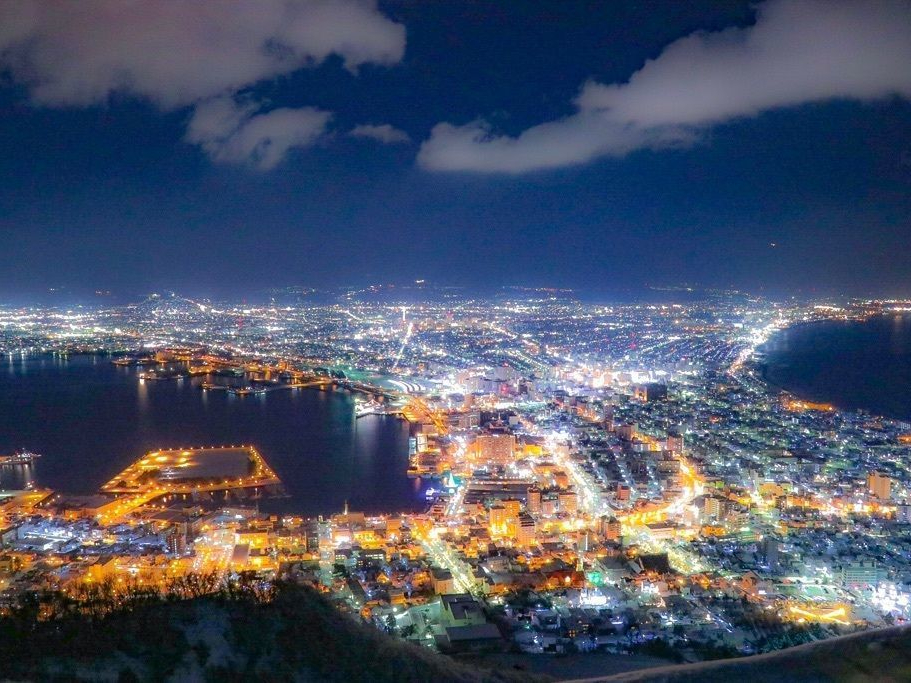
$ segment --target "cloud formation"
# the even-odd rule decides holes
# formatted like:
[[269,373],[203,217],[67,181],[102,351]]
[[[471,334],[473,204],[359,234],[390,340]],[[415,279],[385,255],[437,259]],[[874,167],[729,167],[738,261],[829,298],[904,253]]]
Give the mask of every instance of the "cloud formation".
[[259,114],[257,104],[250,102],[241,104],[230,97],[222,97],[202,102],[196,106],[186,133],[186,140],[199,145],[216,161],[221,162],[248,164],[262,170],[270,170],[283,160],[289,149],[309,146],[323,133],[331,117],[330,113],[313,108],[279,108]]
[[[210,99],[231,96],[255,84],[320,62],[334,54],[341,57],[346,68],[353,71],[365,63],[388,65],[401,61],[405,46],[405,28],[379,13],[375,0],[235,0],[228,4],[195,0],[169,0],[163,3],[138,0],[80,0],[76,2],[48,2],[41,0],[4,0],[0,5],[0,72],[6,71],[14,81],[25,85],[36,106],[86,106],[105,102],[116,93],[146,99],[165,111],[193,105],[208,107]],[[215,147],[225,161],[243,148],[263,149],[249,138],[271,139],[270,152],[263,151],[262,160],[269,164],[279,148],[299,145],[317,118],[315,110],[307,108],[251,115],[225,146]],[[193,116],[203,121],[212,113],[204,111]],[[187,140],[197,140],[198,133],[188,133]]]
[[410,137],[407,133],[388,124],[372,125],[374,124],[363,124],[355,127],[348,133],[353,137],[371,139],[378,141],[384,144],[390,144],[407,143],[411,141]]
[[575,102],[577,114],[535,126],[514,137],[495,134],[483,120],[464,125],[437,124],[421,148],[417,161],[431,170],[518,173],[584,163],[601,156],[622,156],[634,150],[690,144],[709,126],[740,117],[752,116],[767,110],[841,98],[872,100],[896,95],[911,98],[911,3],[907,0],[769,0],[758,7],[755,25],[716,32],[697,32],[672,43],[623,83],[606,85],[594,82],[586,84]]

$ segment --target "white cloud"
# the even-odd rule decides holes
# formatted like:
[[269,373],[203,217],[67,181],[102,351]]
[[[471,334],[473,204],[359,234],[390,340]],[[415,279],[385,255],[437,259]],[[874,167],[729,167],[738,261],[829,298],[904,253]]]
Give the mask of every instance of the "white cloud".
[[586,83],[576,101],[577,114],[533,127],[514,137],[494,135],[482,121],[462,126],[438,124],[420,150],[418,161],[428,169],[516,173],[583,163],[602,156],[622,156],[636,149],[692,143],[707,126],[739,117],[755,115],[766,110],[840,98],[870,100],[897,95],[911,98],[911,3],[907,0],[770,0],[758,7],[755,25],[743,29],[733,28],[714,33],[698,32],[673,42],[622,84]]
[[354,137],[372,139],[387,144],[407,143],[412,140],[407,133],[388,124],[375,125],[369,124],[363,124],[355,127],[348,134]]
[[[86,106],[104,102],[115,93],[144,98],[166,111],[237,93],[253,85],[320,62],[336,53],[352,72],[365,63],[388,65],[401,61],[405,46],[405,28],[379,13],[375,0],[233,0],[229,3],[200,0],[88,0],[49,2],[42,0],[3,0],[0,4],[0,72],[6,71],[15,82],[26,85],[34,104],[48,106]],[[281,147],[279,140],[300,142],[315,119],[314,110],[304,108],[294,117],[289,109],[252,116],[232,140],[239,144],[257,131],[269,133],[273,150]],[[227,158],[231,156],[231,144],[218,149]],[[273,159],[272,151],[263,153],[263,162]]]
[[433,128],[429,139],[422,144],[417,161],[426,168],[443,171],[470,171],[500,173],[516,173],[560,167],[587,162],[603,155],[622,156],[636,149],[677,146],[691,142],[694,136],[692,132],[678,127],[644,128],[618,123],[600,115],[582,112],[576,115],[530,128],[516,137],[493,135],[488,124],[480,120],[460,127],[443,122]]
[[323,132],[331,117],[330,113],[313,108],[278,108],[265,113],[257,113],[257,105],[250,103],[239,104],[227,96],[206,101],[196,106],[188,127],[186,137],[187,141],[200,145],[215,161],[250,164],[261,170],[268,170],[276,166],[290,149],[310,146]]

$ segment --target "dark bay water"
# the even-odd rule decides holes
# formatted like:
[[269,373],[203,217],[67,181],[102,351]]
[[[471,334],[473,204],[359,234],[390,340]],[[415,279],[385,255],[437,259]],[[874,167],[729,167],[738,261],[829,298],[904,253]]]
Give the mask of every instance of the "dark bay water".
[[264,502],[263,508],[312,515],[340,511],[346,499],[354,510],[377,512],[420,508],[423,501],[420,481],[407,479],[408,424],[394,418],[370,416],[355,420],[353,396],[343,390],[285,390],[247,396],[200,391],[197,379],[138,382],[138,369],[113,366],[106,357],[40,357],[0,359],[0,455],[24,448],[43,455],[31,468],[0,468],[0,488],[17,488],[29,479],[66,493],[91,493],[145,452],[159,448],[241,444],[254,444],[283,481],[291,498]]
[[766,360],[764,370],[766,379],[806,399],[824,401],[849,410],[862,409],[896,419],[911,419],[911,315],[874,317],[864,321],[828,321],[795,326],[776,334],[765,346]]

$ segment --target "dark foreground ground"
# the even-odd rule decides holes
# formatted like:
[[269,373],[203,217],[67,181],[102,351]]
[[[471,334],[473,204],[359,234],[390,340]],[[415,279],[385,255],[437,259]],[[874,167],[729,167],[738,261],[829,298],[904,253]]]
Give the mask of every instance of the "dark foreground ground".
[[427,649],[402,642],[348,618],[317,593],[305,588],[285,587],[269,602],[246,598],[207,597],[177,601],[157,601],[97,617],[89,615],[72,616],[52,621],[0,620],[0,680],[219,681],[377,682],[414,682],[503,683],[547,680],[518,671],[495,671],[461,663]]
[[601,653],[583,653],[563,655],[535,654],[524,654],[507,652],[478,655],[464,655],[455,657],[460,662],[467,663],[480,668],[518,672],[546,677],[558,681],[569,679],[583,679],[591,677],[606,676],[627,672],[664,666],[668,664],[668,660],[642,654],[624,655]]
[[803,645],[757,656],[683,665],[672,665],[617,674],[577,679],[578,683],[605,683],[641,681],[652,683],[788,683],[793,682],[828,683],[898,683],[911,681],[911,627],[905,626],[858,633]]
[[660,665],[660,660],[644,656],[578,655],[559,657],[500,654],[454,659],[391,637],[349,618],[311,589],[286,585],[268,601],[243,595],[220,595],[184,600],[155,599],[121,608],[83,611],[51,620],[38,620],[35,613],[0,619],[0,681],[228,681],[365,682],[501,683],[570,680],[591,682],[640,681],[752,683],[797,681],[853,683],[911,681],[911,627],[892,628],[851,635],[748,658],[683,665]]

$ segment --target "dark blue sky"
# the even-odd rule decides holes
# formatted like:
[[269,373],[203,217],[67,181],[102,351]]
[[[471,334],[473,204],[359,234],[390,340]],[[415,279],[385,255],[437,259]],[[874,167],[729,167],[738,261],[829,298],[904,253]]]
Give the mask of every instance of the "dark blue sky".
[[[90,101],[44,98],[32,76],[7,63],[0,91],[0,228],[5,259],[0,275],[0,297],[18,299],[58,286],[80,293],[105,288],[125,297],[167,288],[195,295],[250,295],[267,287],[294,285],[330,286],[414,280],[481,287],[511,284],[571,287],[600,292],[685,283],[784,293],[911,294],[911,107],[898,82],[886,96],[816,97],[691,125],[695,138],[613,152],[603,145],[584,159],[541,168],[538,147],[506,172],[490,172],[474,144],[465,169],[450,170],[416,160],[421,147],[441,121],[460,127],[482,118],[495,136],[515,136],[544,122],[574,121],[575,99],[587,82],[623,83],[668,45],[695,32],[751,27],[757,18],[747,3],[462,2],[388,2],[378,6],[386,21],[405,26],[404,56],[365,58],[355,74],[336,57],[233,87],[232,102],[255,101],[258,110],[317,108],[333,115],[316,138],[289,148],[269,169],[242,161],[220,132],[195,145],[185,141],[209,92],[166,104],[138,86],[117,87]],[[407,143],[384,144],[348,134],[360,124],[389,124],[410,137]]]

